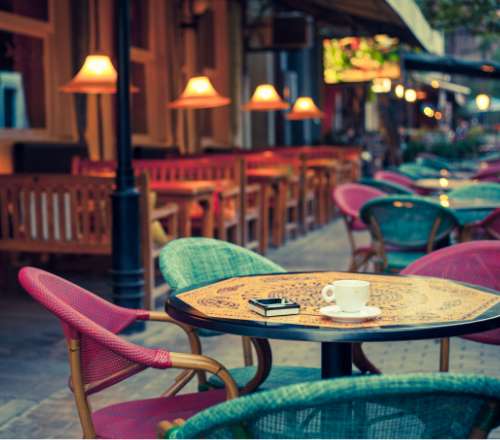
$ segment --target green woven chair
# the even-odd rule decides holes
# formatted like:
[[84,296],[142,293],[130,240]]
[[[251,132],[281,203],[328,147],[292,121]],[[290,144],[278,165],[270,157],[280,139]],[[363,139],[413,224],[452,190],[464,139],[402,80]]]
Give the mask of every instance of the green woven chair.
[[492,182],[490,183],[486,182],[484,183],[480,183],[464,186],[453,190],[448,193],[448,197],[451,199],[464,199],[462,200],[478,198],[492,201],[500,204],[500,184]]
[[424,155],[426,156],[421,156],[416,159],[416,164],[422,166],[433,169],[439,171],[443,169],[445,170],[452,171],[454,170],[454,166],[451,162],[436,156]]
[[413,163],[406,163],[398,166],[398,172],[404,174],[413,179],[436,178],[440,177],[440,172],[432,168],[427,167]]
[[359,179],[359,183],[379,189],[384,192],[388,194],[397,194],[406,195],[415,194],[411,190],[406,188],[403,186],[393,182],[378,179],[366,178]]
[[[262,256],[236,245],[223,241],[207,238],[194,237],[180,239],[172,241],[163,248],[159,258],[161,272],[174,293],[191,289],[196,286],[216,282],[230,277],[261,274],[284,273],[285,269]],[[274,366],[266,380],[258,389],[268,389],[294,383],[320,379],[321,375],[320,369],[313,368],[286,366]],[[257,367],[251,365],[251,349],[248,343],[248,339],[244,340],[244,354],[246,367],[232,369],[229,371],[241,389],[257,374]],[[214,375],[209,380],[210,385],[222,389],[223,383]],[[216,332],[209,332],[198,329],[200,336],[213,336],[221,334]]]
[[416,196],[386,196],[371,200],[362,207],[359,218],[368,225],[379,260],[377,267],[379,271],[398,272],[414,261],[434,249],[437,243],[441,243],[449,237],[451,233],[459,223],[457,218],[452,210],[442,207],[439,203]]
[[278,389],[246,396],[222,403],[201,412],[189,419],[181,426],[167,426],[166,438],[186,439],[191,438],[272,438],[291,439],[314,438],[412,438],[416,439],[439,438],[486,438],[489,432],[500,424],[500,379],[482,376],[435,373],[336,379],[289,386]]

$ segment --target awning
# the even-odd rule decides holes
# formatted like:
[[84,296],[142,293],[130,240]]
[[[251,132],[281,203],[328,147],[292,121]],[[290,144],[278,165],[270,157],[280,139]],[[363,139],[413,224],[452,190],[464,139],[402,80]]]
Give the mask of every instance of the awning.
[[415,53],[405,52],[402,56],[402,64],[404,68],[408,70],[431,71],[465,75],[469,76],[496,79],[500,79],[500,64],[489,61],[471,61],[449,56],[438,56],[425,53]]
[[444,40],[441,33],[432,29],[413,0],[306,0],[278,0],[284,5],[292,9],[299,10],[312,15],[321,22],[341,26],[343,36],[373,34],[386,34],[399,38],[403,41],[421,47],[427,51],[438,54],[444,53]]
[[495,98],[491,98],[490,108],[486,111],[482,111],[478,109],[475,100],[470,100],[467,104],[467,109],[469,113],[485,113],[496,112],[500,112],[500,99]]
[[416,73],[412,74],[412,78],[419,82],[424,84],[429,85],[434,88],[442,89],[450,92],[457,93],[464,95],[468,95],[471,93],[471,89],[463,85],[451,82],[447,78],[450,76],[437,73],[432,74],[430,73]]

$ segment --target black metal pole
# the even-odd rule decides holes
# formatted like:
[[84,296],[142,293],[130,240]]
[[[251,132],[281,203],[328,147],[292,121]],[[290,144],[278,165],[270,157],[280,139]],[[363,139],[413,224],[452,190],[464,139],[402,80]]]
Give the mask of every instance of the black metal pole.
[[117,68],[118,74],[116,108],[117,158],[116,189],[112,196],[113,216],[112,256],[113,302],[125,307],[136,308],[142,308],[144,279],[141,259],[140,240],[139,194],[135,184],[134,174],[132,166],[132,157],[130,123],[130,41],[129,18],[129,0],[121,0],[116,2],[117,56]]

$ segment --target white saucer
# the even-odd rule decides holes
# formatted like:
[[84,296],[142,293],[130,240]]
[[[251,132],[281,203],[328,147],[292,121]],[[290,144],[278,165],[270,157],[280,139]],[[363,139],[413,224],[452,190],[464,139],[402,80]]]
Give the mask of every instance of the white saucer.
[[380,308],[373,306],[366,306],[358,312],[345,312],[341,311],[339,307],[335,305],[330,306],[322,307],[319,311],[321,315],[332,319],[339,322],[348,323],[358,323],[374,319],[381,315],[381,311]]

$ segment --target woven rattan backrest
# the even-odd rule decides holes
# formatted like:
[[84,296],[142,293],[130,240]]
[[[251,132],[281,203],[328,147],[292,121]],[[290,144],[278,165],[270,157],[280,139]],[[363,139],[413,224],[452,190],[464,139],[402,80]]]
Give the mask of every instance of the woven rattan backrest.
[[486,241],[476,241],[459,244],[435,251],[421,258],[404,269],[400,274],[430,276],[465,282],[498,290],[500,290],[500,241]]
[[373,236],[379,240],[378,233],[382,235],[384,243],[402,248],[415,248],[427,246],[431,238],[434,243],[448,236],[459,223],[452,210],[442,207],[439,203],[412,196],[386,196],[370,200],[361,209],[361,219],[369,226]]
[[[115,334],[129,326],[142,312],[117,306],[78,286],[62,278],[39,269],[33,268],[25,268],[20,271],[19,279],[22,285],[32,297],[60,319],[67,342],[78,339],[80,347],[80,364],[86,393],[90,394],[110,386],[145,368],[133,363],[113,351],[112,339],[107,345],[106,340],[106,331]],[[96,333],[104,333],[104,341],[97,342],[95,338]]]
[[165,279],[174,291],[188,288],[200,284],[209,283],[231,277],[238,276],[286,272],[283,268],[256,253],[224,241],[207,238],[183,238],[171,242],[165,246],[160,255],[160,268]]

